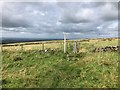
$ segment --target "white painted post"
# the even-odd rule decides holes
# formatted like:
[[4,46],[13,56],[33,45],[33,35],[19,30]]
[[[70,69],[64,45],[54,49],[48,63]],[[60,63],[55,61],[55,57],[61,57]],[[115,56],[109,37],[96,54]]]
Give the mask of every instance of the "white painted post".
[[64,32],[64,53],[66,53],[66,34]]

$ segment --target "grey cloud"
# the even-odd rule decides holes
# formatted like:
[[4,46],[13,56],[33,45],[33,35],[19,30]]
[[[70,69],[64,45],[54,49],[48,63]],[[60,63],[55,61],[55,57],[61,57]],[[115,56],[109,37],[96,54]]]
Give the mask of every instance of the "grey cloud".
[[87,33],[91,32],[96,31],[96,27],[99,25],[96,23],[97,24],[93,23],[89,23],[83,24],[85,23],[79,24],[75,24],[69,23],[71,24],[63,24],[58,27],[57,30],[61,32],[74,33],[74,32],[77,33]]
[[59,21],[63,23],[85,23],[90,22],[90,20],[85,18],[79,17],[74,14],[72,13],[74,12],[70,13],[72,12],[68,12],[62,16]]
[[[108,21],[117,20],[118,16],[118,6],[117,2],[112,2],[114,3],[108,2],[109,3],[105,2],[88,2],[84,3],[72,3],[74,4],[70,3],[71,4],[67,3],[66,3],[62,5],[61,3],[57,4],[64,7],[61,8],[64,9],[63,13],[59,21],[63,23],[84,23],[93,22],[97,20],[101,20]],[[75,6],[76,5],[78,6]]]
[[19,11],[22,10],[20,8],[16,9],[18,6],[18,5],[15,6],[14,4],[16,3],[11,4],[13,3],[7,3],[5,4],[4,5],[2,13],[2,26],[5,27],[29,27],[33,24],[29,21],[29,17],[28,19],[26,14],[26,16],[24,15],[25,11],[24,13]]
[[109,21],[116,20],[118,19],[118,16],[115,14],[105,14],[107,15],[103,15],[101,18],[105,21]]
[[107,21],[117,20],[118,18],[118,3],[116,2],[117,3],[112,2],[114,3],[108,3],[104,5],[99,9],[97,9],[101,11],[99,12],[100,16],[100,19],[104,19],[102,20]]
[[[92,36],[96,36],[100,34],[106,34],[110,32],[117,33],[113,30],[116,28],[108,28],[109,24],[109,23],[106,22],[111,22],[116,20],[117,15],[116,14],[117,10],[116,3],[115,4],[111,3],[98,3],[100,2],[92,3],[94,2],[88,3],[89,2],[83,3],[63,3],[65,2],[59,3],[41,3],[35,2],[29,3],[31,2],[27,3],[21,2],[23,3],[16,3],[6,4],[3,9],[5,9],[4,10],[2,14],[3,16],[2,20],[3,28],[7,28],[3,30],[7,31],[18,32],[18,33],[22,32],[34,34],[38,35],[38,34],[43,36],[40,37],[46,37],[45,34],[48,37],[52,36],[61,37],[62,33],[64,32],[73,34],[76,33],[81,33],[83,37],[84,36],[88,36],[88,37]],[[101,29],[98,29],[97,27],[102,25],[103,23],[104,25],[105,26]],[[58,33],[58,35],[55,34]],[[10,29],[13,28],[15,29]]]
[[23,17],[23,19],[16,19],[8,17],[4,17],[3,15],[2,20],[2,26],[5,27],[30,27],[31,26],[28,21],[25,21]]
[[[62,16],[61,17],[59,21],[63,23],[86,23],[92,21],[91,15],[92,17],[93,13],[93,12],[88,9],[85,10],[87,11],[83,10],[85,11],[81,10],[69,9],[65,9]],[[85,15],[86,13],[86,17]],[[89,15],[88,16],[88,14],[89,14]]]

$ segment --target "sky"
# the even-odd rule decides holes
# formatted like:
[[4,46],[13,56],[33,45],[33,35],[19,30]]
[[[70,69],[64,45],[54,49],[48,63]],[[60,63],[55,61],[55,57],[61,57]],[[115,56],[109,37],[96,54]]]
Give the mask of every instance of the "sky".
[[29,38],[34,38],[59,39],[63,38],[63,33],[67,33],[67,38],[99,38],[104,37],[102,38],[111,37],[118,37],[118,3],[116,2],[59,2],[55,1],[57,2],[4,2],[2,5],[2,12],[0,12],[2,16],[2,25],[0,25],[1,30],[0,31],[2,33],[2,37],[6,37]]

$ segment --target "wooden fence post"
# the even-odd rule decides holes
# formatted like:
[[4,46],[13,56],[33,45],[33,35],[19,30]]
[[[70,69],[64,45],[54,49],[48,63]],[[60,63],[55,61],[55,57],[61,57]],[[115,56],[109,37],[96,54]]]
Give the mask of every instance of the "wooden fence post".
[[69,48],[69,42],[67,42],[67,48]]
[[79,53],[80,47],[80,41],[78,41],[78,47],[77,45],[78,51]]
[[21,51],[23,51],[23,45],[19,45],[21,46]]
[[44,43],[42,43],[42,50],[44,50]]
[[62,42],[60,42],[60,50],[62,50]]
[[1,53],[3,50],[3,45],[1,45]]

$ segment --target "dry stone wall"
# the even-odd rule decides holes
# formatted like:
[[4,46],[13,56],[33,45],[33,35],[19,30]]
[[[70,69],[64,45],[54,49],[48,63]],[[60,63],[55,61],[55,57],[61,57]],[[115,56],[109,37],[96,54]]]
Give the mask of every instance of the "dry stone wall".
[[114,51],[119,51],[120,50],[120,46],[105,46],[107,47],[96,48],[92,51],[95,52],[101,52]]

